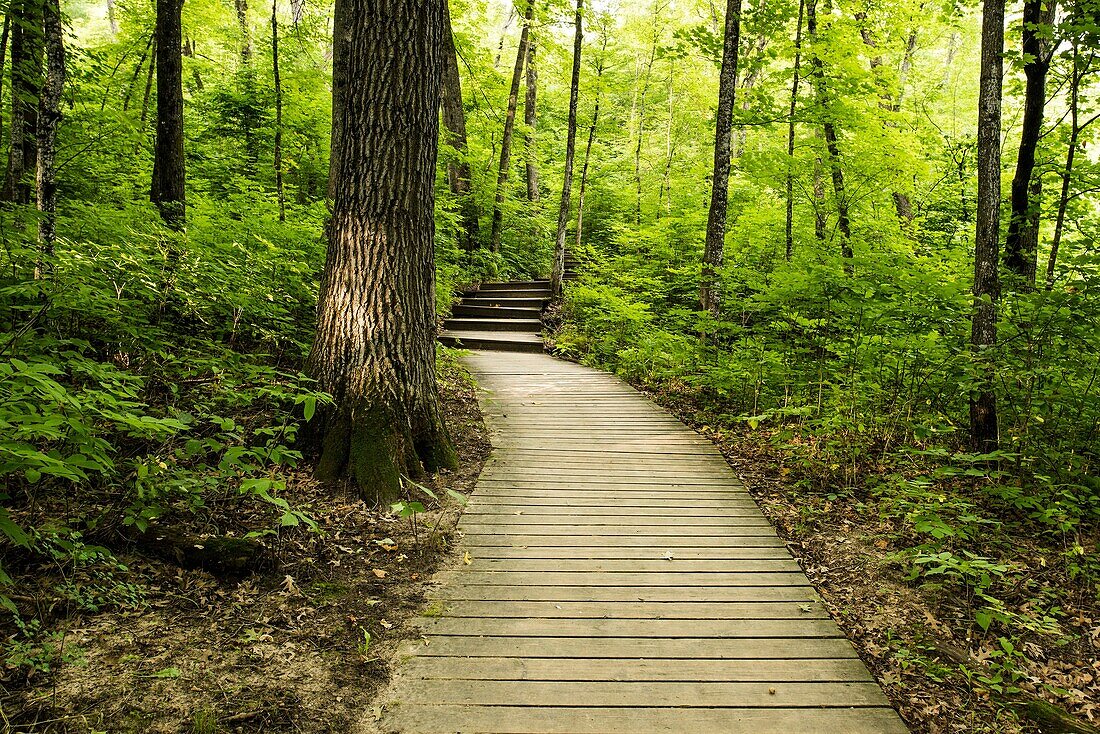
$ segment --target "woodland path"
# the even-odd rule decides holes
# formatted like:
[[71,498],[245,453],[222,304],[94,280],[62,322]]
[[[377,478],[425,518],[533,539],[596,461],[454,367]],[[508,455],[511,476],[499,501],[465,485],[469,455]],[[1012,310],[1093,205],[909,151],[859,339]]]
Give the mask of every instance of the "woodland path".
[[475,352],[465,359],[479,382],[494,449],[460,523],[462,561],[437,575],[429,606],[416,622],[423,637],[405,645],[380,723],[385,732],[532,734],[690,733],[899,734],[908,731],[820,601],[805,575],[714,446],[614,376],[539,354]]

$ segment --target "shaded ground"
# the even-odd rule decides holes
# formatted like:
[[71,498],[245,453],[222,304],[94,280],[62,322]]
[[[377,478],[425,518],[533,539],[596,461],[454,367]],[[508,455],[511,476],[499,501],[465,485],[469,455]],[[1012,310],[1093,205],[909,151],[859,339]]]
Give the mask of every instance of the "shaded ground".
[[[777,429],[714,428],[705,419],[707,412],[687,395],[649,394],[717,444],[803,566],[836,619],[913,731],[940,734],[957,732],[999,734],[1066,731],[1015,716],[1020,707],[1008,703],[1013,688],[1037,696],[1076,716],[1083,729],[1100,723],[1100,598],[1091,576],[1067,559],[1066,548],[1053,547],[1017,517],[958,546],[959,557],[970,551],[999,560],[1008,570],[1004,588],[996,589],[1007,618],[983,629],[973,622],[976,600],[969,589],[945,576],[914,581],[910,576],[914,539],[911,517],[898,516],[886,495],[867,490],[873,472],[896,471],[895,467],[861,466],[862,474],[834,486],[802,452],[794,451]],[[1094,526],[1076,539],[1085,562],[1097,558],[1100,534]],[[950,489],[980,504],[981,492],[963,480]],[[976,664],[963,667],[950,656],[960,651]]]
[[[9,666],[3,678],[3,714],[11,732],[316,732],[345,732],[370,709],[373,694],[389,679],[388,659],[395,643],[406,633],[402,623],[422,604],[424,583],[447,556],[461,506],[452,500],[440,508],[422,494],[415,497],[430,507],[413,523],[321,486],[305,472],[289,478],[287,498],[294,506],[305,507],[322,528],[321,535],[294,528],[271,543],[277,560],[274,570],[238,580],[221,578],[132,554],[121,554],[139,602],[129,609],[71,614],[50,589],[63,580],[64,569],[43,569],[37,591],[25,591],[20,603],[35,605],[44,624],[54,629],[62,663],[27,677],[25,667]],[[443,499],[445,487],[464,493],[471,492],[489,447],[470,376],[452,364],[444,367],[441,382],[447,419],[462,465],[425,482]]]

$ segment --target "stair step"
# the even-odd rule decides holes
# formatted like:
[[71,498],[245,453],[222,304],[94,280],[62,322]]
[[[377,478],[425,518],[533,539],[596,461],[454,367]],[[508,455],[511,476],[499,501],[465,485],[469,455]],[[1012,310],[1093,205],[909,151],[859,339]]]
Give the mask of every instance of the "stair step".
[[526,308],[541,309],[547,299],[540,297],[521,298],[497,297],[467,296],[462,299],[462,304],[472,306],[493,306],[515,308]]
[[484,291],[492,290],[495,291],[502,291],[536,289],[543,290],[549,288],[549,280],[533,280],[529,281],[491,282],[481,284],[479,290]]
[[551,291],[548,287],[544,289],[504,290],[484,290],[467,293],[465,297],[508,298],[537,298],[547,300],[551,297]]
[[519,334],[479,331],[445,331],[438,336],[439,341],[447,346],[469,349],[542,353],[544,350],[542,338],[536,335]]
[[542,322],[537,319],[499,318],[450,318],[445,321],[444,328],[448,331],[479,331],[512,332],[536,334],[542,330]]
[[538,307],[530,308],[519,308],[485,305],[473,305],[462,303],[453,308],[451,316],[461,318],[488,318],[499,319],[504,318],[538,320],[542,309]]

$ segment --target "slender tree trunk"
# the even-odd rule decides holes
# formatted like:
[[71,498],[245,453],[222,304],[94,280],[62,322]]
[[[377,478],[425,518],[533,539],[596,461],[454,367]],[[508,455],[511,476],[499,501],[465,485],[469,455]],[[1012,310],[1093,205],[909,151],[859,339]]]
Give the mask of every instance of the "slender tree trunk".
[[456,465],[442,417],[435,374],[434,231],[434,182],[437,157],[444,17],[442,3],[413,0],[338,0],[340,24],[334,30],[343,37],[343,95],[333,117],[343,131],[332,215],[328,227],[328,250],[319,293],[317,331],[307,365],[319,388],[334,396],[334,405],[320,410],[307,426],[305,441],[321,450],[316,472],[323,481],[350,480],[364,499],[382,502],[398,497],[405,477]]
[[66,72],[61,11],[58,0],[46,0],[44,7],[44,41],[46,61],[46,73],[39,101],[37,140],[37,173],[36,182],[37,206],[40,213],[38,224],[38,237],[41,254],[40,265],[36,269],[36,277],[44,277],[51,273],[56,237],[56,136],[58,124],[61,118],[61,98],[65,82]]
[[290,0],[292,19],[292,23],[297,27],[302,22],[304,15],[305,0]]
[[[343,97],[346,87],[350,82],[346,67],[347,62],[344,53],[344,34],[334,32],[332,48],[332,106],[333,110],[343,107]],[[336,196],[336,183],[341,174],[338,167],[343,159],[341,154],[343,129],[338,123],[337,116],[333,114],[331,124],[329,174],[327,190],[327,198],[330,202]],[[345,28],[347,24],[346,19],[341,15],[346,11],[347,3],[335,2],[333,13],[333,29]]]
[[12,110],[10,122],[10,143],[8,165],[1,199],[20,204],[30,204],[37,174],[37,129],[38,101],[42,83],[43,22],[43,0],[16,0],[10,7],[14,23],[11,34],[12,78]]
[[174,229],[182,229],[185,223],[185,164],[184,159],[181,16],[183,0],[157,0],[156,30],[157,34],[156,55],[157,118],[154,171],[151,200],[157,204],[165,224]]
[[[0,71],[2,71],[6,62],[11,23],[11,10],[9,6],[4,15],[4,23],[2,33],[0,36]],[[3,74],[0,72],[0,108],[2,108],[3,84]],[[0,141],[4,136],[3,114],[0,113]]]
[[[815,51],[811,56],[811,64],[813,68],[813,77],[817,94],[818,104],[822,117],[822,128],[829,159],[829,165],[836,203],[838,217],[837,226],[841,236],[841,254],[846,260],[853,257],[849,211],[843,171],[841,164],[838,137],[835,124],[833,120],[823,62]],[[816,0],[809,0],[806,6],[807,16],[807,30],[814,44],[818,42],[817,29]],[[852,266],[846,264],[846,270]]]
[[601,51],[596,63],[596,84],[593,114],[586,145],[578,196],[578,206],[575,239],[575,246],[579,249],[582,243],[583,219],[585,198],[587,189],[587,180],[591,154],[597,132],[600,109],[600,102],[602,87],[602,75],[604,70],[607,46],[609,37],[606,27],[601,26]]
[[513,72],[502,138],[496,192],[492,217],[490,248],[494,253],[499,251],[503,226],[503,207],[506,197],[516,110],[518,103],[520,81],[523,75],[523,67],[527,52],[528,41],[535,0],[528,0],[515,66]]
[[1050,58],[1042,40],[1043,26],[1049,27],[1053,12],[1053,0],[1048,0],[1048,8],[1044,13],[1043,0],[1025,0],[1022,25],[1022,50],[1025,59],[1024,70],[1026,80],[1020,142],[1015,172],[1011,186],[1011,211],[1005,243],[1005,264],[1023,289],[1029,289],[1035,286],[1037,263],[1039,198],[1031,193],[1041,193],[1041,181],[1033,181],[1037,148],[1042,131],[1046,93],[1046,80]]
[[134,87],[148,58],[153,45],[155,34],[151,34],[147,42],[139,61],[135,68],[124,97],[123,106],[124,111],[128,110],[133,93]]
[[525,157],[526,177],[528,200],[532,202],[538,202],[539,198],[536,133],[537,127],[537,87],[536,46],[533,34],[529,35],[525,77],[526,89],[524,107],[524,120],[527,127],[524,153]]
[[636,99],[637,114],[636,137],[634,155],[635,206],[634,217],[636,225],[640,224],[641,216],[642,188],[641,163],[641,154],[643,142],[646,103],[646,98],[651,80],[652,68],[655,60],[659,35],[657,27],[657,12],[654,12],[654,26],[651,46],[649,56],[644,66],[644,71],[640,75],[642,83]]
[[973,389],[970,404],[970,436],[975,448],[983,452],[995,451],[999,445],[999,433],[995,387],[995,364],[990,351],[997,345],[997,308],[1000,295],[999,265],[1000,149],[1002,85],[1004,38],[1004,0],[985,0],[983,4],[983,18],[978,109],[977,167],[978,183],[977,221],[975,239],[974,310],[972,320],[971,347],[979,367],[979,384]]
[[574,41],[567,132],[565,167],[562,192],[559,208],[551,282],[552,293],[556,296],[561,295],[564,273],[565,243],[567,226],[570,218],[571,191],[575,153],[581,59],[583,36],[583,0],[576,0]]
[[279,63],[279,41],[278,0],[272,0],[271,28],[272,62],[276,117],[275,122],[274,147],[274,169],[280,222],[285,222],[285,196],[283,172],[283,157],[282,148],[283,126],[283,93]]
[[148,116],[152,95],[152,91],[157,63],[156,34],[154,33],[152,45],[153,54],[150,59],[143,96],[141,116],[140,118],[143,128]]
[[[826,201],[824,178],[824,165],[820,155],[816,155],[814,160],[813,175],[813,194],[815,225],[815,239],[820,243],[825,243],[827,236],[827,224]],[[818,147],[823,136],[822,132],[819,128],[814,131],[815,138],[818,142]]]
[[788,120],[786,191],[785,246],[785,260],[791,261],[793,253],[793,219],[794,199],[793,195],[795,135],[796,129],[795,115],[797,109],[798,91],[799,87],[802,38],[802,29],[805,6],[805,0],[800,0],[794,46],[795,50]]
[[467,133],[460,75],[449,10],[449,3],[444,2],[445,20],[444,31],[442,96],[443,118],[447,142],[457,153],[457,157],[448,161],[447,174],[448,186],[459,202],[461,223],[460,243],[464,250],[472,251],[478,248],[480,212],[472,194],[471,170],[468,158]]
[[119,26],[117,17],[116,0],[106,0],[110,36],[112,40],[116,40],[119,33]]
[[235,7],[239,30],[241,35],[241,42],[240,53],[242,64],[247,66],[250,62],[253,54],[250,27],[248,15],[248,4],[247,0],[234,0]]
[[671,172],[674,156],[675,147],[673,141],[673,132],[675,101],[674,79],[675,71],[675,62],[670,59],[668,81],[667,85],[668,111],[666,120],[665,153],[665,163],[659,193],[658,206],[656,214],[657,220],[661,219],[663,209],[671,215]]
[[1100,112],[1082,123],[1080,119],[1080,88],[1084,74],[1081,62],[1079,47],[1075,41],[1072,46],[1072,68],[1070,80],[1070,114],[1071,126],[1065,165],[1061,173],[1061,187],[1051,247],[1046,268],[1046,289],[1051,290],[1053,286],[1068,204],[1070,197],[1071,184],[1076,154],[1081,134],[1085,128],[1100,119]]
[[723,264],[728,202],[728,184],[730,175],[733,111],[736,100],[738,54],[740,40],[741,0],[727,0],[723,54],[720,76],[716,123],[712,185],[705,244],[702,262],[702,276],[700,288],[700,308],[714,314],[718,314],[720,297],[717,271]]

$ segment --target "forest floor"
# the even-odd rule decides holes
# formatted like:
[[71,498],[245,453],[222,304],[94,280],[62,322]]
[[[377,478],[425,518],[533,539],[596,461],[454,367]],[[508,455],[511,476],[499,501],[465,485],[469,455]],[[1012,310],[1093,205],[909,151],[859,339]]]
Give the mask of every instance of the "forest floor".
[[[64,582],[64,570],[44,570],[35,589],[22,588],[21,604],[32,604],[54,632],[63,663],[28,677],[25,666],[1,673],[0,731],[50,733],[286,732],[345,733],[370,710],[373,695],[388,681],[393,648],[408,632],[403,625],[424,603],[425,583],[451,552],[451,535],[462,507],[452,500],[417,517],[417,525],[345,495],[331,493],[303,471],[289,479],[286,497],[294,507],[306,507],[323,532],[295,529],[273,542],[277,562],[271,570],[242,579],[222,578],[132,553],[119,553],[141,603],[99,612],[71,613],[52,590]],[[445,488],[469,494],[490,449],[471,377],[451,360],[443,361],[441,379],[446,417],[461,462],[457,471],[441,473],[425,483],[446,499]]]
[[[1040,608],[1058,608],[1057,633],[1039,633],[1001,627],[1002,637],[974,625],[971,605],[975,600],[945,576],[942,583],[915,583],[908,575],[912,538],[901,521],[879,505],[881,498],[868,491],[822,491],[806,473],[813,470],[786,450],[775,429],[714,429],[703,418],[710,413],[688,394],[648,394],[716,443],[802,565],[836,619],[914,733],[1012,734],[1054,731],[1012,713],[1019,710],[1002,692],[1014,688],[1052,703],[1076,717],[1084,732],[1100,723],[1100,600],[1087,575],[1071,575],[1055,559],[1066,550],[1043,545],[1040,535],[1008,524],[971,545],[992,558],[1009,558],[1014,574],[1029,581],[1005,599],[1007,615],[1023,620],[1040,616]],[[1094,528],[1080,541],[1088,553],[1100,548],[1100,533]],[[943,651],[961,651],[977,664],[965,668]]]

